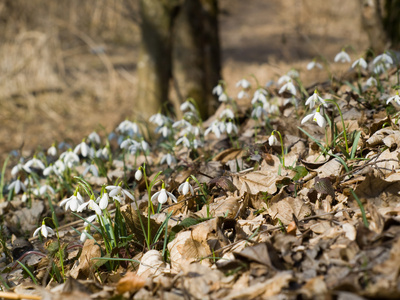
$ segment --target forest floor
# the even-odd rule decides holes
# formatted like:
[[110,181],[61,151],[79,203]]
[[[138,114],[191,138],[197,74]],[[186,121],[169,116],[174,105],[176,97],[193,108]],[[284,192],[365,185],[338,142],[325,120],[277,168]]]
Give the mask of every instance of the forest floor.
[[[161,130],[146,143],[141,134],[145,126],[133,124],[135,88],[135,46],[101,44],[74,27],[62,25],[75,35],[86,45],[72,42],[70,47],[56,45],[57,51],[45,47],[52,41],[46,33],[27,31],[2,47],[10,51],[8,63],[17,66],[1,89],[0,125],[2,160],[13,150],[5,175],[0,182],[1,247],[0,270],[0,297],[18,299],[309,299],[399,299],[400,241],[400,140],[397,109],[400,101],[397,94],[399,64],[394,55],[375,61],[369,60],[367,69],[351,68],[351,62],[333,63],[336,54],[345,48],[352,62],[360,57],[367,45],[353,1],[332,0],[329,6],[321,1],[239,1],[221,0],[221,33],[223,56],[223,77],[227,85],[220,94],[221,106],[209,120],[199,121],[188,103],[185,121],[172,126],[172,120],[161,116],[154,120]],[[306,65],[316,57],[323,67],[307,70]],[[234,85],[244,77],[252,84],[241,88]],[[0,51],[0,68],[6,68],[5,54]],[[55,152],[46,152],[54,141],[58,142]],[[242,98],[236,96],[241,90],[248,95]]]

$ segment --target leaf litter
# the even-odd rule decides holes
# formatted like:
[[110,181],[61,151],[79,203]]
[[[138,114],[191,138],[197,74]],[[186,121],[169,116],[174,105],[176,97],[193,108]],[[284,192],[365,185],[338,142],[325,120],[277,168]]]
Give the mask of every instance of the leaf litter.
[[[314,122],[304,126],[306,132],[297,129],[301,120],[295,117],[294,103],[286,103],[275,88],[268,89],[272,99],[280,98],[280,114],[291,117],[289,126],[283,118],[271,116],[263,126],[249,118],[250,99],[238,101],[238,125],[243,124],[243,129],[236,137],[222,133],[220,140],[211,134],[203,139],[204,147],[174,149],[176,160],[161,164],[161,152],[154,148],[148,155],[123,153],[123,158],[102,161],[105,172],[100,176],[88,175],[84,177],[98,195],[104,185],[111,185],[122,178],[136,199],[113,203],[109,213],[123,221],[121,241],[109,249],[98,231],[89,231],[90,237],[80,242],[79,233],[84,234],[88,214],[78,221],[56,205],[74,193],[69,186],[59,186],[55,195],[31,195],[32,201],[23,202],[23,195],[16,193],[11,201],[4,199],[0,206],[3,213],[2,236],[1,285],[7,296],[16,295],[29,299],[81,298],[86,299],[157,299],[261,299],[336,298],[340,299],[399,298],[400,242],[399,193],[400,189],[398,117],[368,118],[387,106],[379,101],[372,110],[363,93],[350,92],[348,85],[338,86],[339,82],[303,87],[301,102],[318,86],[323,86],[319,92],[335,95],[345,120],[331,118],[335,125],[325,134]],[[54,219],[60,220],[56,237],[17,238],[30,234],[43,222],[51,226]],[[174,194],[162,206],[155,200],[149,201],[148,184],[154,181],[151,194],[161,189]],[[179,195],[178,188],[187,178],[194,187],[194,193]],[[283,147],[269,144],[269,138],[275,131],[282,135]],[[224,103],[207,123],[212,124],[228,106]],[[354,70],[345,75],[355,88],[358,83]],[[146,176],[136,182],[133,175],[141,165]],[[111,150],[119,152],[119,144],[111,140]],[[42,175],[35,178],[42,187],[47,181]],[[93,220],[93,227],[102,225]],[[85,169],[78,167],[78,175]],[[350,140],[346,146],[344,136]]]

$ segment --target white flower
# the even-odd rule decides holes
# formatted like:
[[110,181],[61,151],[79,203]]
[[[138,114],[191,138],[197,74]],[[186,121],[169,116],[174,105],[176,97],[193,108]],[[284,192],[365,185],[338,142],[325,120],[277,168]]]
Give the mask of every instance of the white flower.
[[246,89],[250,88],[251,84],[250,86],[249,80],[248,82],[246,79],[242,79],[240,80],[236,83],[236,87],[243,87],[241,88]]
[[60,156],[60,158],[68,168],[71,168],[75,165],[79,164],[80,158],[79,160],[79,156],[75,153],[71,151],[69,151],[62,153]]
[[[132,200],[134,200],[134,197],[128,190],[124,189],[120,186],[117,186],[111,185],[106,187],[106,189],[110,192],[108,192],[110,197],[117,201],[121,203],[121,200],[126,200],[126,196],[130,198]],[[122,199],[121,198],[122,196]]]
[[190,148],[190,142],[188,138],[186,136],[186,135],[182,137],[177,140],[176,145],[176,146],[180,144],[181,144],[186,147],[189,148]]
[[229,98],[227,94],[225,93],[223,93],[219,95],[218,99],[220,102],[224,102],[228,101]]
[[102,197],[100,198],[99,196],[96,200],[96,201],[98,204],[101,210],[103,210],[108,207],[109,201],[109,197],[108,193],[104,193]]
[[264,104],[268,103],[267,102],[267,100],[266,96],[268,93],[265,89],[261,88],[260,88],[256,90],[250,103],[254,105],[256,102],[260,102]]
[[52,228],[46,226],[43,222],[42,225],[34,231],[33,236],[34,237],[38,235],[39,231],[41,232],[42,236],[47,238],[49,234],[50,235],[54,235],[55,234]]
[[117,130],[118,131],[123,134],[126,134],[133,137],[135,135],[139,136],[139,128],[137,124],[128,120],[125,120],[118,125]]
[[350,56],[343,50],[337,54],[334,59],[334,62],[341,62],[343,63],[348,62],[350,63],[351,61]]
[[82,176],[85,176],[88,172],[92,173],[94,177],[98,177],[99,175],[98,170],[96,165],[92,164],[89,165],[88,164],[83,172],[82,171]]
[[143,174],[140,168],[135,172],[135,175],[134,176],[137,181],[140,181],[142,179],[143,175]]
[[234,114],[232,110],[228,108],[226,109],[225,109],[220,113],[219,118],[221,119],[225,118],[230,119],[234,119]]
[[289,81],[280,88],[279,93],[280,94],[281,94],[286,91],[290,92],[291,94],[295,96],[297,92],[295,87],[291,80]]
[[188,180],[185,181],[185,182],[181,184],[178,188],[178,192],[184,195],[186,195],[190,190],[190,192],[192,196],[194,195],[194,191],[192,186],[190,185]]
[[59,203],[59,207],[60,205],[61,207],[65,205],[65,210],[66,210],[70,209],[71,211],[76,212],[79,206],[83,204],[84,202],[84,201],[80,193],[79,192],[75,192],[77,193],[75,194],[70,197],[66,199],[65,199]]
[[312,61],[311,62],[307,64],[307,70],[311,70],[316,67],[320,69],[324,68],[323,67],[322,65],[314,60]]
[[170,128],[168,127],[170,126],[160,126],[155,129],[156,134],[157,133],[161,133],[161,135],[165,138],[169,136],[172,132]]
[[190,101],[186,101],[180,105],[180,110],[183,112],[187,110],[189,110],[193,112],[197,112],[197,110],[193,103]]
[[174,156],[169,153],[165,154],[162,158],[161,157],[160,164],[168,163],[166,164],[171,167],[171,166],[177,162]]
[[213,88],[212,93],[213,94],[214,94],[218,96],[220,96],[223,92],[223,88],[221,84],[219,84]]
[[376,85],[378,84],[376,79],[374,77],[370,77],[366,82],[366,87],[378,86]]
[[95,132],[90,133],[88,137],[88,140],[94,143],[99,144],[101,143],[101,140],[99,135],[94,131]]
[[266,110],[261,106],[256,106],[253,110],[251,114],[251,117],[255,119],[260,119],[260,117],[264,115],[265,116],[269,115],[268,114]]
[[24,183],[18,179],[16,179],[16,180],[9,184],[8,189],[10,191],[14,189],[14,193],[17,194],[22,190],[25,192],[26,191],[26,187]]
[[393,65],[393,60],[391,56],[385,53],[382,53],[384,54],[378,55],[373,61],[373,63],[374,65],[381,64],[387,65],[385,64]]
[[170,121],[168,117],[165,116],[160,113],[158,113],[156,114],[151,116],[149,119],[150,122],[155,124],[159,126],[162,126],[166,124],[167,123],[171,123],[168,121]]
[[30,160],[24,165],[26,169],[27,168],[30,169],[32,167],[40,169],[45,169],[45,165],[40,160],[35,157]]
[[278,144],[278,141],[274,133],[274,131],[273,131],[268,139],[268,142],[270,146],[272,146]]
[[80,241],[83,243],[86,241],[88,236],[87,237],[88,230],[87,232],[86,227],[82,232],[80,237]]
[[351,68],[353,68],[353,69],[358,66],[364,69],[367,69],[367,62],[364,60],[365,59],[361,57],[352,64]]
[[14,178],[19,172],[19,171],[23,170],[28,173],[31,173],[31,169],[20,163],[19,163],[13,167],[11,171],[11,174]]
[[291,77],[287,75],[284,75],[280,77],[277,82],[278,84],[279,85],[283,85],[281,84],[286,83],[292,80],[292,78]]
[[157,192],[151,197],[151,201],[157,199],[157,201],[161,204],[167,203],[168,197],[173,201],[176,203],[177,201],[176,197],[171,193],[166,191],[165,188],[162,188],[161,191]]
[[33,190],[33,194],[37,196],[42,196],[46,194],[46,192],[48,192],[54,195],[55,193],[54,189],[51,186],[47,185],[43,185],[39,188],[37,188]]
[[393,101],[395,101],[397,105],[400,105],[400,98],[398,90],[396,94],[396,95],[391,97],[387,100],[387,104],[388,104]]
[[247,97],[248,97],[248,93],[244,90],[242,90],[238,93],[237,98],[240,99],[241,99],[246,96]]
[[84,157],[87,157],[89,153],[89,146],[85,143],[84,139],[81,143],[76,146],[73,152],[76,154],[82,153],[80,154]]
[[236,125],[232,122],[227,122],[226,125],[226,131],[229,135],[230,134],[233,132],[237,134],[238,133],[238,129]]
[[96,214],[85,218],[85,220],[83,226],[86,227],[89,225],[92,225],[89,223],[94,223],[92,222],[96,219],[97,215]]
[[310,106],[310,109],[313,109],[316,103],[319,102],[326,107],[328,106],[328,105],[324,99],[320,97],[317,91],[318,90],[315,90],[313,95],[308,98],[305,104]]
[[98,215],[102,215],[102,211],[98,204],[94,201],[91,198],[89,201],[82,204],[78,207],[77,212],[81,212],[87,207],[92,210]]
[[210,126],[211,127],[207,128],[204,134],[206,136],[211,132],[213,132],[217,138],[220,138],[222,132],[223,133],[225,130],[225,124],[216,120],[214,120]]
[[57,150],[55,146],[53,144],[49,149],[48,147],[47,154],[51,156],[56,156],[57,154]]
[[301,124],[303,124],[309,120],[311,119],[315,122],[317,122],[318,126],[322,127],[321,128],[325,127],[326,123],[326,121],[324,117],[320,114],[319,109],[316,109],[318,110],[314,113],[310,114],[306,116],[302,119]]
[[287,75],[292,78],[298,78],[299,76],[299,72],[296,70],[292,68],[292,69],[287,72]]

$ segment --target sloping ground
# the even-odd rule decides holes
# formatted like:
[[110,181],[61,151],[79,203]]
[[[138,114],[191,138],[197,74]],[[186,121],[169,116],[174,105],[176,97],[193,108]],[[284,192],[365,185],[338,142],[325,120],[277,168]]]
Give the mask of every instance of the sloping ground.
[[[108,8],[102,22],[118,27],[103,34],[96,33],[95,26],[100,28],[101,8],[97,7],[91,28],[77,28],[60,22],[53,30],[22,31],[3,45],[0,50],[0,67],[2,71],[0,111],[0,150],[2,162],[11,150],[21,150],[30,155],[39,146],[48,147],[55,141],[70,140],[78,143],[81,136],[89,133],[93,130],[102,131],[102,126],[108,131],[112,130],[120,121],[134,114],[135,88],[136,83],[135,70],[138,34],[136,25],[121,17],[116,18]],[[337,0],[327,3],[319,1],[285,1],[262,1],[254,0],[250,2],[221,0],[221,33],[223,57],[223,77],[229,82],[235,82],[243,77],[256,76],[261,83],[278,78],[292,67],[303,71],[308,62],[318,54],[330,59],[344,46],[349,45],[358,52],[366,48],[366,37],[361,30],[356,1]],[[313,71],[303,75],[306,85],[329,75],[325,71]],[[113,34],[116,36],[108,43],[103,42]],[[69,13],[73,13],[74,5],[68,7]],[[121,14],[117,4],[116,14]],[[80,9],[85,12],[85,5]],[[101,55],[103,48],[106,54]]]

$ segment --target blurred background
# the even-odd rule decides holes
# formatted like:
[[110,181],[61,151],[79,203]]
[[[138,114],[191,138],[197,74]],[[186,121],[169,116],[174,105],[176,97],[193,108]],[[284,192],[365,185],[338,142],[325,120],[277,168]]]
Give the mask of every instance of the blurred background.
[[[209,24],[202,36],[206,41],[206,47],[201,48],[213,70],[213,81],[224,78],[233,96],[237,91],[235,85],[238,80],[255,75],[262,86],[270,80],[275,80],[293,68],[299,71],[305,84],[328,79],[327,71],[316,69],[307,71],[306,65],[316,57],[330,62],[344,46],[354,61],[369,47],[367,31],[362,26],[361,1],[333,0],[328,1],[308,0],[218,0],[197,0],[199,7],[185,7],[181,0],[156,1],[144,0],[64,0],[54,1],[32,0],[1,0],[0,5],[0,152],[2,161],[14,149],[30,155],[40,147],[48,148],[55,141],[68,141],[76,144],[95,129],[103,137],[125,119],[139,119],[160,109],[153,101],[170,101],[171,105],[163,108],[169,111],[187,95],[187,90],[200,78],[209,77],[206,70],[191,76],[190,70],[184,70],[185,58],[189,61],[197,59],[186,54],[192,45],[187,42],[193,32],[205,27],[190,21],[203,19]],[[171,25],[163,43],[163,33],[146,35],[147,41],[142,41],[141,32],[151,26],[164,26],[153,22],[160,19],[151,17],[163,12],[152,11],[155,2],[162,3],[162,9],[173,2],[168,22],[181,25]],[[168,46],[173,62],[167,56],[161,57],[161,64],[148,66],[151,49],[143,49],[144,45],[159,49]],[[167,86],[154,74],[137,74],[146,71],[159,71],[161,65],[167,77]],[[205,82],[202,87],[206,89],[206,98],[210,100],[212,82]],[[206,106],[203,116],[211,114],[215,104],[210,102]],[[219,39],[219,54],[212,49],[213,45],[209,39]],[[218,21],[218,35],[214,30],[212,17]],[[145,100],[157,93],[158,100]],[[186,21],[182,12],[187,9]],[[181,68],[185,73],[174,73]],[[156,42],[161,36],[161,45]],[[137,80],[141,76],[147,80]],[[197,64],[204,65],[204,60]]]

